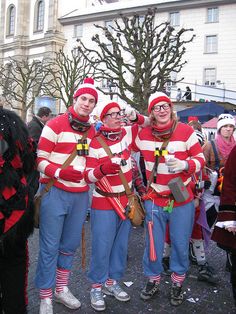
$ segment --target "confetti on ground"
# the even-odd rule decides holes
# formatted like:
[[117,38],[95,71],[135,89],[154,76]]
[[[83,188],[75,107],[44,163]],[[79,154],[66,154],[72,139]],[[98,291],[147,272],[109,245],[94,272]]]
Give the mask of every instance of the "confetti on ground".
[[217,293],[219,291],[217,290],[213,290],[214,293]]
[[124,282],[124,284],[128,287],[132,286],[133,284],[133,282],[131,281],[127,281],[129,282]]
[[197,302],[193,299],[195,298],[190,298],[186,300],[192,303],[196,303]]

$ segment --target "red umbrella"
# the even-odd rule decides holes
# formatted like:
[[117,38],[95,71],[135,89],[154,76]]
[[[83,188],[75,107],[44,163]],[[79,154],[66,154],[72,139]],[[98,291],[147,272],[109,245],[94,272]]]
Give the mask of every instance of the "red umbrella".
[[[107,197],[107,198],[115,211],[122,220],[124,220],[126,219],[125,210],[119,199],[116,197]],[[100,189],[103,191],[111,193],[114,193],[110,184],[106,177],[103,177],[101,180],[96,183],[99,189]]]

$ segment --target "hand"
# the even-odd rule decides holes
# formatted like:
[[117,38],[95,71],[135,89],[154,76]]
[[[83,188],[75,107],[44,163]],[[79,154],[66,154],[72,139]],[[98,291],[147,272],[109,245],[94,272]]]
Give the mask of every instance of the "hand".
[[168,166],[170,172],[181,172],[188,169],[188,165],[187,161],[178,159],[174,157],[166,161],[166,165]]
[[228,226],[230,227],[226,227],[225,229],[230,232],[232,232],[235,236],[236,231],[236,227],[230,226],[232,227]]
[[109,162],[102,164],[100,167],[101,171],[103,174],[104,175],[113,174],[117,174],[120,170],[120,165],[110,162]]
[[126,106],[124,114],[125,114],[130,121],[133,121],[137,119],[137,113],[135,109],[129,106]]
[[66,169],[61,169],[59,173],[59,178],[66,181],[74,182],[78,183],[83,179],[83,175],[82,172],[74,169],[68,168],[64,168]]

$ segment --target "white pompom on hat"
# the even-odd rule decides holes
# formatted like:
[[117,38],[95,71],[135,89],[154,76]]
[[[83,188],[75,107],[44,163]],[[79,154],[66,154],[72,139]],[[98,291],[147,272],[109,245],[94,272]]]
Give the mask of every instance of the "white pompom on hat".
[[161,102],[167,102],[172,107],[173,105],[170,99],[165,93],[161,92],[158,92],[154,94],[149,98],[148,113],[151,113],[153,107],[157,104]]
[[74,99],[78,97],[83,94],[89,94],[93,96],[94,96],[95,99],[97,104],[98,98],[98,93],[94,85],[94,79],[89,77],[84,79],[83,84],[79,85],[79,86],[73,97]]
[[219,132],[221,128],[222,127],[226,125],[233,125],[235,129],[235,120],[233,116],[230,114],[224,113],[220,115],[217,122],[217,132]]

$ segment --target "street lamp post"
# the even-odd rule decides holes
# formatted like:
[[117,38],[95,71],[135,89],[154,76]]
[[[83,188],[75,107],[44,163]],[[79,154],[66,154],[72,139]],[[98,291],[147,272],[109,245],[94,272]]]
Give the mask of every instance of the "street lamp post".
[[113,97],[113,93],[115,92],[116,84],[111,80],[109,80],[108,83],[108,87],[110,95],[110,98],[112,101]]
[[223,85],[223,102],[225,102],[225,97],[226,91],[225,86],[225,82],[220,82],[222,81],[218,80],[215,82],[219,85]]
[[223,102],[225,102],[225,84],[226,83],[222,82],[223,88]]

